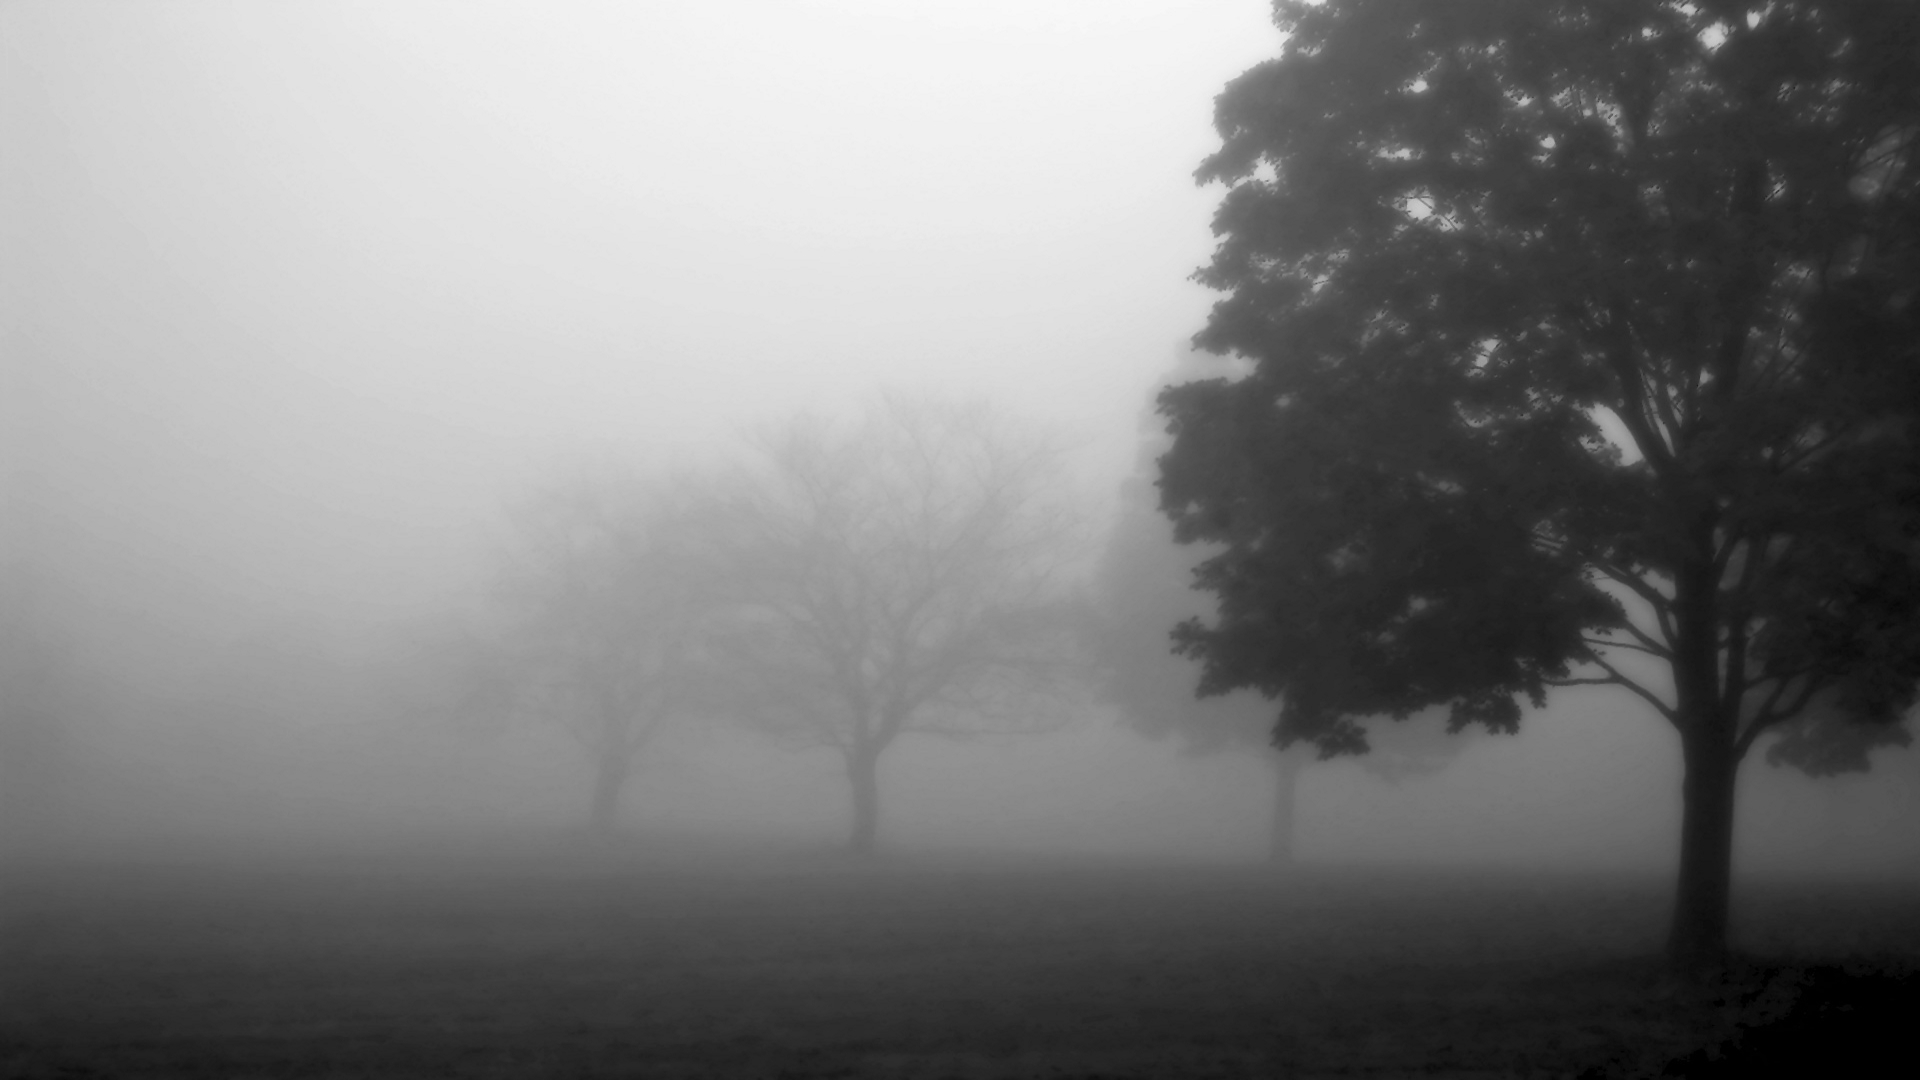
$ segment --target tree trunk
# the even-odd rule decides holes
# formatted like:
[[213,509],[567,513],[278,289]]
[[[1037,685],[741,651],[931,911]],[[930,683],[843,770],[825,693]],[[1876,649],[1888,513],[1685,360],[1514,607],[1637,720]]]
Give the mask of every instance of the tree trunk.
[[879,798],[877,779],[878,752],[859,748],[847,753],[847,765],[852,797],[852,827],[849,847],[855,854],[865,855],[873,853],[877,845]]
[[613,832],[617,824],[620,797],[631,770],[628,763],[615,755],[603,755],[596,764],[589,811],[589,828],[593,833],[604,836]]
[[1712,512],[1703,510],[1690,530],[1688,546],[1700,555],[1679,565],[1674,577],[1674,615],[1676,626],[1672,670],[1684,768],[1680,860],[1667,951],[1668,966],[1683,976],[1700,975],[1722,964],[1726,956],[1732,869],[1732,846],[1737,769],[1738,688],[1727,689],[1731,702],[1724,699],[1721,685],[1722,625],[1716,608],[1720,570],[1706,554],[1715,549]]
[[1272,762],[1276,778],[1270,823],[1268,861],[1271,866],[1282,868],[1292,866],[1294,859],[1295,818],[1297,778],[1303,763],[1296,748],[1277,751]]
[[1714,968],[1725,960],[1730,906],[1735,799],[1738,762],[1731,739],[1705,723],[1683,737],[1684,782],[1679,871],[1667,951],[1669,964],[1677,970],[1692,974]]

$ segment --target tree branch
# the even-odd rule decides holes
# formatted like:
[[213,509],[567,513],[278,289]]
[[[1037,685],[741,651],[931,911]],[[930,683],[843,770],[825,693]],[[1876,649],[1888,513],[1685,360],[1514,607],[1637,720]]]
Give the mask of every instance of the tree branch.
[[1736,740],[1735,749],[1736,760],[1743,757],[1762,732],[1799,714],[1824,684],[1809,675],[1790,705],[1784,708],[1775,708],[1790,682],[1790,678],[1783,678],[1768,699],[1749,722],[1746,730],[1740,733]]
[[1586,659],[1607,672],[1610,678],[1603,682],[1624,687],[1644,700],[1677,729],[1681,726],[1677,710],[1660,699],[1657,695],[1626,676],[1600,656],[1590,653]]
[[1665,611],[1671,607],[1672,601],[1638,574],[1617,566],[1607,560],[1595,558],[1590,561],[1595,570],[1608,579],[1625,587],[1647,602],[1658,611]]
[[1594,637],[1582,637],[1583,643],[1592,646],[1626,650],[1640,653],[1662,659],[1671,659],[1671,650],[1657,644],[1636,628],[1626,628],[1646,643],[1641,644],[1610,640]]

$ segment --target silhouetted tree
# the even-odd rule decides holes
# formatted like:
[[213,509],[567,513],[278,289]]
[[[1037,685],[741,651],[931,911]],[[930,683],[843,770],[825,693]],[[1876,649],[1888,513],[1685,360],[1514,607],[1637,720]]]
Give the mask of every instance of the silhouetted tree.
[[[1197,342],[1253,361],[1247,378],[1189,383],[1162,397],[1176,443],[1163,463],[1162,500],[1182,539],[1222,545],[1201,567],[1201,584],[1220,598],[1216,618],[1183,626],[1182,645],[1206,664],[1205,690],[1251,687],[1283,698],[1280,735],[1340,752],[1365,745],[1352,717],[1446,705],[1454,723],[1510,729],[1556,685],[1622,686],[1675,727],[1685,760],[1684,807],[1670,959],[1685,969],[1718,962],[1725,947],[1736,768],[1750,747],[1824,697],[1838,722],[1807,728],[1779,752],[1794,764],[1865,767],[1867,745],[1906,741],[1898,725],[1920,676],[1920,324],[1920,5],[1883,3],[1470,0],[1441,4],[1331,0],[1275,4],[1285,51],[1230,83],[1216,105],[1223,145],[1198,174],[1229,186],[1214,223],[1221,243],[1199,278],[1224,294]],[[1860,751],[1829,758],[1833,737]]]
[[[1202,672],[1195,659],[1175,653],[1170,634],[1177,624],[1209,614],[1208,596],[1196,590],[1194,572],[1204,553],[1176,544],[1171,526],[1158,509],[1152,482],[1156,459],[1169,442],[1150,410],[1142,424],[1142,449],[1137,472],[1123,483],[1112,532],[1095,578],[1092,645],[1101,693],[1129,727],[1152,738],[1177,737],[1186,753],[1259,752],[1273,769],[1275,782],[1269,827],[1269,861],[1280,866],[1293,860],[1298,775],[1317,755],[1313,746],[1303,743],[1282,747],[1274,740],[1277,706],[1254,691],[1241,691],[1202,698],[1195,693]],[[1364,769],[1390,782],[1438,770],[1463,746],[1445,737],[1444,729],[1430,721],[1369,730],[1370,751],[1361,759]],[[1174,381],[1223,372],[1225,364],[1199,353],[1184,355]]]
[[985,407],[884,396],[848,425],[798,418],[755,445],[753,459],[705,528],[733,603],[714,653],[736,683],[735,712],[788,748],[829,747],[843,757],[852,795],[851,847],[864,854],[878,842],[878,762],[900,736],[915,733],[955,738],[1049,730],[1068,719],[1072,688],[1080,675],[1065,571],[1080,520],[1064,493],[1063,460],[1055,447]]
[[582,747],[594,768],[588,818],[594,831],[610,831],[617,818],[619,800],[648,741],[673,717],[693,712],[705,670],[698,661],[711,599],[688,527],[691,481],[646,477],[615,464],[568,474],[538,488],[511,508],[512,549],[497,592],[500,632],[492,637],[450,643],[449,663],[463,676],[454,691],[454,708],[471,713],[525,715],[556,723]]

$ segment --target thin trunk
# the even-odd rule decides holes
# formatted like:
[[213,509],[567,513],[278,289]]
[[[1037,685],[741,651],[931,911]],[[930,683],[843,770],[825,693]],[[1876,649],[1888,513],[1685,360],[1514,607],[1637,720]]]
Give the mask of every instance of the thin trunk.
[[1275,867],[1288,867],[1294,863],[1295,817],[1297,778],[1303,763],[1298,752],[1289,749],[1277,751],[1273,764],[1276,780],[1270,823],[1268,858],[1269,864]]
[[596,765],[589,809],[589,827],[592,832],[603,835],[613,832],[617,824],[620,798],[631,770],[628,763],[616,755],[609,754],[601,757]]
[[877,780],[878,752],[864,748],[857,748],[847,754],[847,765],[852,797],[852,828],[849,847],[854,853],[864,855],[873,853],[877,846],[879,799]]

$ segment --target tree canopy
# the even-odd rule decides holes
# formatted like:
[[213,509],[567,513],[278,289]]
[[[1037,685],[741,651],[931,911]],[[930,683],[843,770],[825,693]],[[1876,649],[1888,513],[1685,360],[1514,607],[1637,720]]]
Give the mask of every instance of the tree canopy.
[[[1196,588],[1195,569],[1215,547],[1199,551],[1176,542],[1171,525],[1159,510],[1152,482],[1156,460],[1168,442],[1152,415],[1143,422],[1141,468],[1122,484],[1112,528],[1093,579],[1094,644],[1102,693],[1131,728],[1151,737],[1176,736],[1190,752],[1269,747],[1273,742],[1278,706],[1247,687],[1223,696],[1196,697],[1199,663],[1171,647],[1167,631],[1184,621],[1205,618],[1212,610],[1212,598]],[[1364,769],[1390,781],[1435,770],[1461,748],[1459,742],[1433,738],[1432,724],[1367,729],[1369,751],[1359,762]],[[1225,365],[1203,354],[1184,354],[1172,378],[1219,373]]]
[[738,477],[719,484],[703,533],[728,612],[712,646],[738,690],[730,710],[791,748],[827,747],[845,756],[854,797],[854,848],[872,848],[877,824],[876,761],[903,734],[953,736],[1044,731],[1064,721],[1081,668],[1072,635],[1075,609],[1066,572],[1075,556],[1080,517],[1065,491],[1062,456],[1050,440],[985,407],[883,395],[848,424],[803,417],[763,437]]
[[[1297,773],[1315,756],[1315,747],[1302,743],[1276,747],[1274,727],[1278,706],[1251,688],[1202,698],[1195,694],[1199,666],[1192,657],[1179,655],[1170,645],[1168,630],[1185,620],[1202,617],[1210,611],[1209,597],[1195,588],[1194,569],[1206,553],[1176,543],[1169,521],[1159,512],[1152,482],[1155,460],[1167,445],[1152,413],[1143,420],[1140,467],[1122,485],[1110,534],[1093,579],[1089,625],[1097,689],[1127,727],[1150,738],[1173,738],[1185,753],[1256,752],[1276,771],[1268,853],[1272,863],[1292,862]],[[1440,770],[1465,746],[1430,717],[1421,722],[1367,728],[1369,751],[1358,760],[1362,769],[1390,783]],[[1220,372],[1224,365],[1206,354],[1184,353],[1173,378]]]
[[1555,686],[1604,682],[1633,693],[1679,731],[1687,765],[1679,898],[1671,950],[1677,960],[1713,959],[1723,949],[1735,767],[1759,738],[1783,732],[1775,758],[1822,770],[1865,767],[1871,746],[1897,741],[1920,674],[1920,292],[1920,6],[1878,3],[1475,0],[1421,6],[1383,0],[1281,1],[1284,54],[1231,82],[1216,104],[1222,144],[1198,175],[1228,187],[1214,223],[1220,245],[1198,279],[1223,293],[1198,343],[1254,361],[1247,378],[1186,383],[1161,398],[1175,442],[1162,461],[1161,497],[1181,539],[1221,545],[1199,570],[1218,615],[1182,626],[1181,646],[1204,661],[1206,691],[1251,687],[1282,699],[1281,739],[1308,739],[1336,752],[1365,748],[1359,716],[1446,707],[1453,723],[1509,730]]

